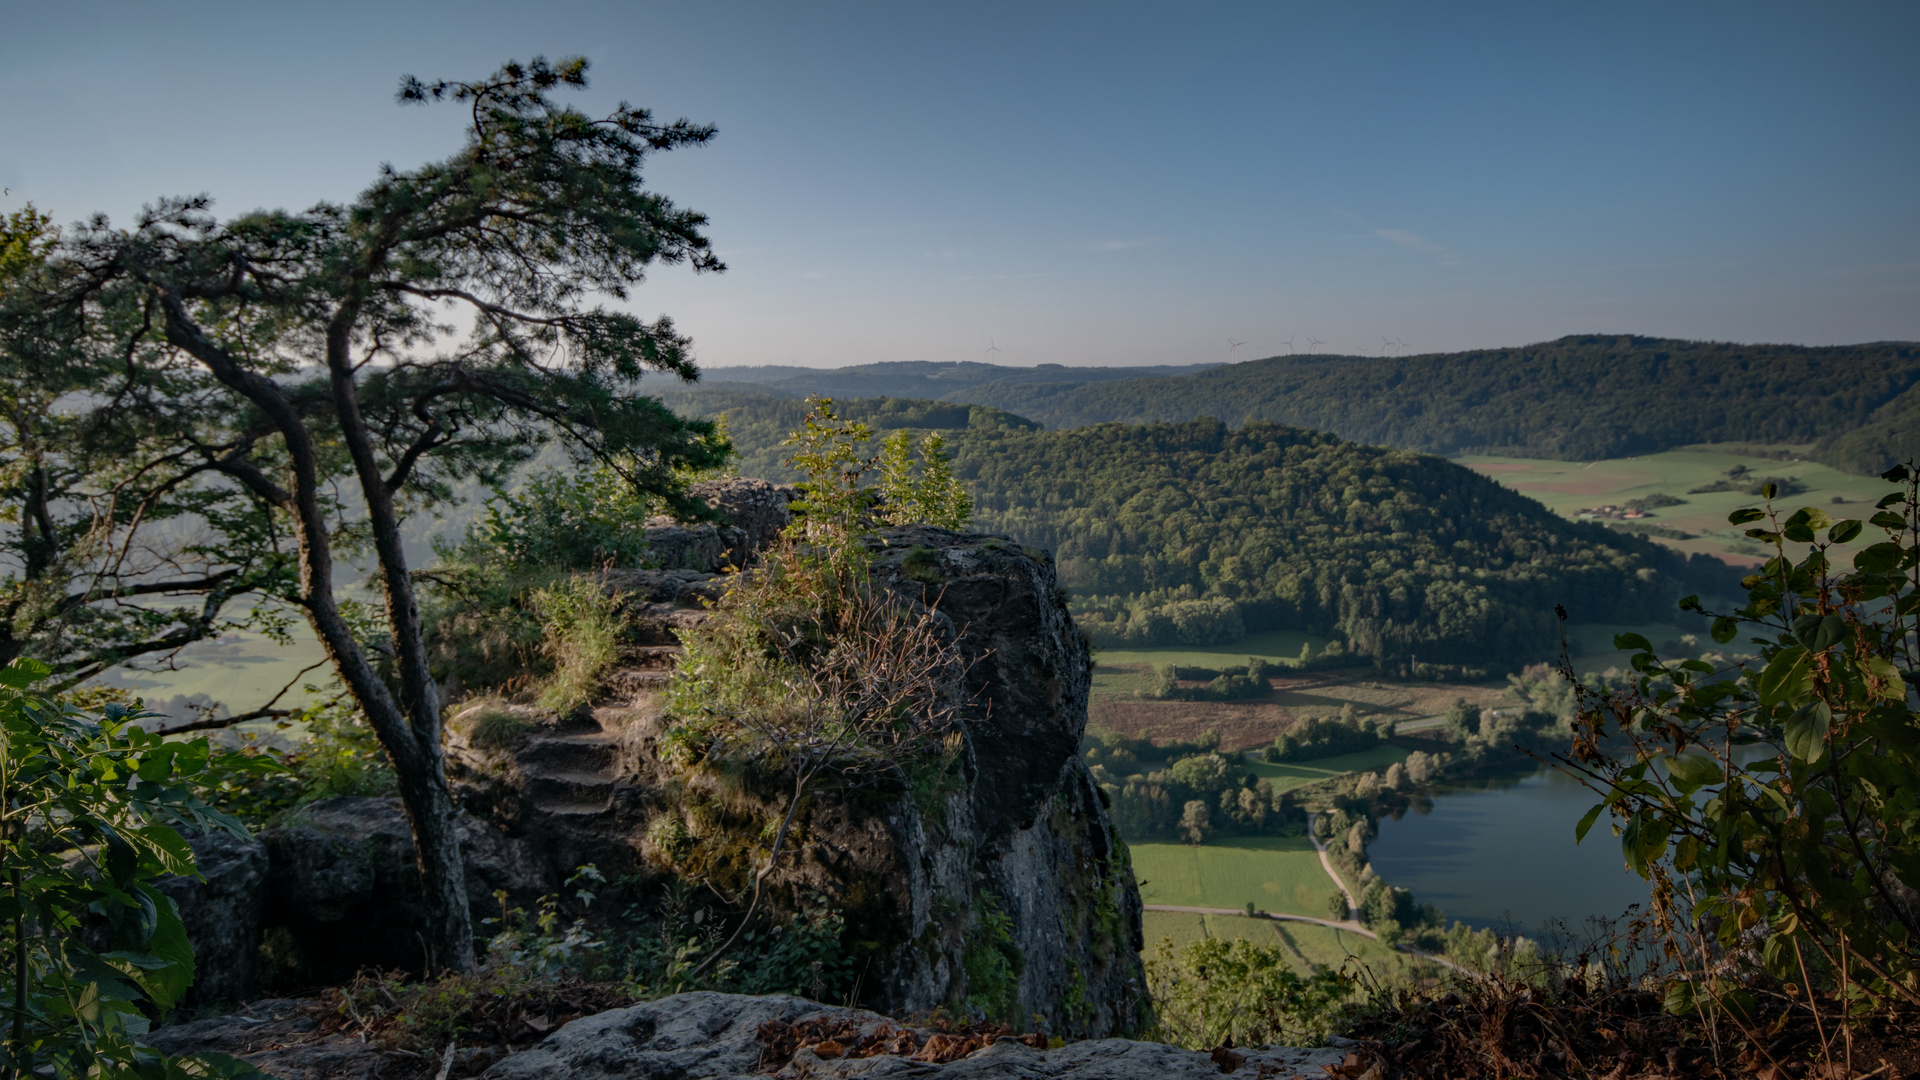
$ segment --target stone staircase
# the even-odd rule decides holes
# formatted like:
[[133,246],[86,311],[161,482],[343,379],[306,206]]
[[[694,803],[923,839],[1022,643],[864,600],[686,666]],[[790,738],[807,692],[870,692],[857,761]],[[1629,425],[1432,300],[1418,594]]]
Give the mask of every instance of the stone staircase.
[[607,679],[610,693],[605,701],[589,711],[559,718],[556,724],[526,738],[514,751],[519,771],[525,782],[524,795],[527,808],[535,813],[575,819],[606,814],[612,809],[622,772],[620,751],[630,725],[653,711],[654,702],[685,650],[678,646],[646,646],[626,649],[623,665]]

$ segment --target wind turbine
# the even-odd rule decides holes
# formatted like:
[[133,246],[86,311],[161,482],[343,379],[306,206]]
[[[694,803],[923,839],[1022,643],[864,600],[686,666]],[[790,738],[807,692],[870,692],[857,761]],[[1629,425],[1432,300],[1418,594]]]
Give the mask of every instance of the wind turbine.
[[1294,351],[1294,343],[1296,335],[1291,337],[1284,342],[1288,351],[1288,355],[1292,355]]
[[1383,358],[1387,355],[1387,351],[1391,347],[1391,343],[1384,335],[1382,338],[1383,345],[1381,354]]
[[992,363],[1002,351],[997,345],[997,343],[994,339],[990,338],[990,346],[984,351],[989,358],[988,362]]
[[1396,355],[1404,356],[1404,350],[1408,344],[1395,337],[1396,350]]
[[1233,362],[1236,351],[1240,347],[1245,343],[1230,337],[1226,339],[1229,345],[1229,363]]
[[1325,343],[1309,334],[1309,355],[1313,354],[1321,344]]

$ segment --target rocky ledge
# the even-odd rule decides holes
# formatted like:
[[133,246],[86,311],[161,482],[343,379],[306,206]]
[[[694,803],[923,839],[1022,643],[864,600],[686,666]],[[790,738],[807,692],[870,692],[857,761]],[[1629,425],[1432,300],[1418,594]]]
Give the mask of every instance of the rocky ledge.
[[246,1012],[173,1027],[154,1033],[153,1046],[169,1053],[212,1051],[227,1052],[285,1080],[406,1077],[432,1073],[444,1077],[481,1076],[488,1080],[748,1080],[839,1080],[856,1077],[952,1080],[1199,1080],[1227,1074],[1252,1080],[1322,1079],[1348,1056],[1344,1050],[1275,1047],[1192,1051],[1157,1043],[1112,1038],[1070,1043],[1049,1049],[1029,1045],[1038,1039],[975,1032],[946,1032],[907,1025],[872,1012],[824,1005],[788,995],[748,996],[695,991],[590,1016],[562,1026],[533,1048],[505,1056],[453,1047],[441,1062],[388,1051],[343,1032],[330,1033],[291,1001],[263,1002]]

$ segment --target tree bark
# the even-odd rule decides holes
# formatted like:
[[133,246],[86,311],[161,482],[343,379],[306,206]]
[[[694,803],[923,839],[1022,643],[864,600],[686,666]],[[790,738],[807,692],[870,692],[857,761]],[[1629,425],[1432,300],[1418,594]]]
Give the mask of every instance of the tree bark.
[[[474,960],[471,917],[466,901],[464,868],[438,738],[437,695],[411,700],[404,710],[354,639],[333,593],[329,526],[319,500],[319,455],[303,419],[277,383],[248,369],[207,337],[189,316],[178,294],[158,284],[168,342],[194,356],[222,383],[257,406],[283,438],[293,483],[289,491],[265,490],[265,477],[235,473],[290,513],[300,553],[300,601],[343,682],[361,708],[391,759],[410,823],[430,921],[427,963],[439,969],[469,970]],[[423,741],[409,715],[431,715],[430,741]],[[385,500],[391,522],[391,499]],[[417,637],[417,612],[412,623]]]

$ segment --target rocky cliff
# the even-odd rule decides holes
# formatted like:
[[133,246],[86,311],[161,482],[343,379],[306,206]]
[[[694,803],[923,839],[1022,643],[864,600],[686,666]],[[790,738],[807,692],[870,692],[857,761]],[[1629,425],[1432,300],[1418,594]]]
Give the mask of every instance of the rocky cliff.
[[[822,789],[809,795],[766,891],[776,917],[818,903],[843,913],[859,1002],[895,1016],[944,1011],[1062,1035],[1099,1036],[1137,1029],[1147,1009],[1140,963],[1140,904],[1127,853],[1077,752],[1085,723],[1091,664],[1084,639],[1072,623],[1049,556],[998,537],[915,526],[872,537],[872,585],[936,617],[967,671],[963,722],[927,783]],[[663,710],[662,693],[681,654],[678,636],[712,616],[709,606],[786,522],[791,489],[736,479],[700,489],[732,524],[655,524],[656,546],[673,565],[600,574],[635,626],[635,641],[593,705],[562,716],[499,698],[459,709],[449,724],[449,772],[469,819],[463,828],[475,916],[497,914],[495,890],[525,910],[587,862],[626,886],[640,910],[680,879],[717,885],[714,895],[742,896],[745,869],[764,854],[760,825],[779,812],[784,787],[742,788],[671,765],[661,746],[676,720]],[[349,799],[314,805],[265,837],[265,844],[214,885],[246,893],[227,905],[264,924],[268,978],[287,986],[333,981],[362,966],[419,968],[417,895],[405,822],[389,800]],[[678,856],[673,839],[703,832],[733,877]],[[734,817],[724,828],[712,810],[723,797]],[[222,984],[222,997],[247,990]]]
[[[1086,643],[1071,621],[1049,557],[1002,538],[915,526],[873,537],[873,585],[936,613],[966,663],[969,703],[948,779],[929,790],[825,791],[808,800],[791,846],[767,881],[776,911],[815,897],[844,914],[860,967],[859,998],[866,1005],[897,1015],[946,1009],[1081,1035],[1130,1031],[1144,1019],[1146,1003],[1138,958],[1140,907],[1128,856],[1076,751],[1085,725],[1090,666]],[[701,873],[731,858],[737,870],[749,860],[739,823],[715,828],[716,779],[679,775],[659,746],[674,719],[662,713],[658,696],[678,649],[660,644],[634,649],[635,666],[611,676],[606,700],[571,717],[528,717],[534,725],[506,743],[476,744],[484,704],[454,723],[453,771],[469,804],[545,852],[551,877],[589,860],[612,874]],[[678,570],[610,571],[602,579],[643,625],[643,639],[661,643],[710,616],[704,604],[728,586],[727,578],[698,563]],[[728,790],[729,808],[751,803],[748,822],[775,817],[781,786],[763,792]],[[701,859],[678,858],[665,837],[703,836],[708,848]]]

